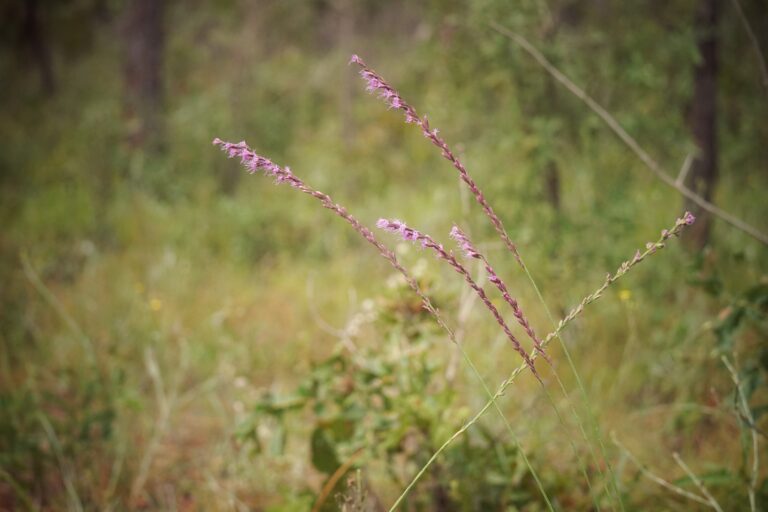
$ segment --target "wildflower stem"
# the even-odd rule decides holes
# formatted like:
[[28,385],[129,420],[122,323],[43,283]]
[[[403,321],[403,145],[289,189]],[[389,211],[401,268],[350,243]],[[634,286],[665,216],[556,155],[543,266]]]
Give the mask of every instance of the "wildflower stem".
[[581,100],[597,115],[602,119],[624,144],[628,146],[654,175],[664,183],[671,187],[706,211],[747,234],[762,243],[768,246],[768,234],[764,233],[732,214],[714,205],[684,185],[676,182],[675,178],[668,174],[655,159],[653,159],[607,110],[599,104],[558,69],[524,37],[506,28],[491,20],[489,24],[492,29],[508,38],[521,47],[539,63],[548,73],[565,87],[568,91]]
[[673,458],[691,479],[707,499],[709,505],[718,512],[723,512],[721,507],[711,494],[703,483],[687,465],[682,459],[677,452],[673,452]]
[[[554,331],[548,334],[541,343],[544,348],[555,338],[559,336],[563,329],[580,314],[581,314],[586,306],[599,299],[610,284],[619,279],[635,266],[664,246],[664,241],[678,234],[687,225],[693,223],[693,217],[686,213],[683,218],[678,219],[673,229],[662,231],[662,235],[656,242],[647,244],[644,253],[637,252],[631,260],[625,261],[613,275],[609,274],[603,284],[594,292],[586,297],[565,317],[559,321]],[[502,382],[489,400],[469,421],[444,442],[414,477],[390,510],[394,510],[437,457],[455,440],[459,437],[481,417],[505,392],[508,387],[513,383],[517,376],[527,368],[527,364],[524,363],[511,372],[510,376]],[[534,361],[540,353],[535,349],[530,356]]]
[[[536,335],[522,311],[517,300],[511,296],[505,283],[494,270],[485,256],[476,249],[467,235],[461,229],[454,225],[451,231],[451,236],[456,241],[467,257],[481,260],[489,276],[489,280],[494,283],[512,310],[515,317],[531,339],[537,352],[541,354],[552,368],[552,362],[544,351],[540,340]],[[593,498],[596,509],[600,509],[598,500],[592,491],[592,486],[584,464],[572,439],[569,435],[568,437],[571,447],[579,462],[579,466],[590,490],[590,494]],[[565,426],[565,422],[556,404],[548,390],[544,386],[543,390],[561,425]],[[589,443],[588,437],[577,412],[573,409],[574,416],[584,438]],[[553,370],[553,374],[565,396],[568,395],[564,385],[557,372]],[[520,256],[519,262],[527,273],[527,268]],[[589,445],[592,456],[596,459],[591,443]],[[532,277],[528,274],[530,280],[535,287]],[[602,467],[599,471],[602,475]]]
[[709,506],[709,501],[696,494],[690,492],[675,485],[660,477],[651,471],[628,450],[616,437],[614,432],[611,432],[611,437],[613,442],[638,468],[643,475],[650,480],[663,487],[679,495],[701,504]]
[[[612,486],[621,509],[624,510],[623,504],[614,473],[603,443],[596,417],[591,407],[587,393],[569,350],[566,344],[562,338],[558,330],[556,336],[562,349],[571,370],[575,378],[586,407],[588,416],[591,423],[610,477],[610,485]],[[544,308],[551,325],[555,325],[555,320],[538,287],[533,277],[523,261],[523,269]],[[572,405],[571,409],[582,435],[589,445],[590,455],[597,460],[594,450],[576,408]],[[555,374],[556,379],[564,395],[568,394],[564,384],[557,374]]]
[[380,219],[377,224],[379,228],[398,233],[406,240],[421,242],[423,247],[428,248],[436,253],[437,257],[445,261],[458,273],[463,276],[467,283],[476,293],[486,307],[492,314],[495,320],[501,327],[515,349],[530,368],[537,379],[541,380],[529,355],[514,335],[498,310],[487,296],[483,288],[475,282],[468,270],[455,258],[452,253],[446,250],[430,236],[409,227],[401,221],[395,220]]
[[518,322],[532,341],[535,347],[547,361],[551,366],[551,361],[544,351],[540,341],[534,331],[524,314],[517,300],[511,296],[504,281],[497,274],[486,257],[476,249],[469,238],[458,226],[454,225],[451,231],[451,237],[454,238],[467,257],[480,260],[484,266],[490,282],[494,284],[512,310],[513,314]]
[[[752,443],[752,460],[751,477],[749,483],[748,493],[751,511],[755,512],[757,508],[756,503],[756,490],[759,471],[758,431],[754,428],[750,428]],[[736,370],[727,358],[724,355],[720,358],[728,370],[734,383],[741,407],[743,411],[739,418],[744,417],[746,423],[751,426],[755,424],[753,415],[746,397],[741,387],[740,379]]]
[[88,337],[72,315],[69,314],[63,304],[56,296],[43,282],[33,266],[27,253],[22,251],[20,257],[24,274],[35,289],[61,319],[80,344],[86,358],[91,365],[96,365],[96,351],[92,340]]
[[[555,511],[537,473],[531,464],[511,426],[496,402],[498,397],[492,395],[485,381],[466,352],[458,341],[454,332],[447,324],[438,310],[432,303],[428,296],[422,291],[417,282],[399,262],[394,253],[377,240],[371,231],[363,225],[343,207],[335,203],[330,196],[311,188],[288,169],[280,167],[269,160],[254,153],[245,142],[234,144],[222,141],[217,138],[214,143],[222,148],[230,158],[239,158],[249,171],[254,172],[262,170],[276,178],[278,183],[287,183],[294,188],[319,200],[323,205],[348,222],[365,240],[376,248],[381,256],[385,258],[405,279],[410,288],[420,297],[423,306],[445,332],[454,345],[458,348],[475,376],[480,382],[489,398],[483,412],[493,405],[506,426],[528,469],[535,480],[550,512]],[[392,511],[401,502],[420,477],[437,457],[438,451],[419,473],[418,477],[413,480],[391,509]]]
[[[551,319],[552,316],[542,298],[515,245],[508,235],[501,220],[495,213],[483,194],[462,163],[455,155],[444,140],[438,134],[438,129],[431,129],[426,116],[419,116],[415,109],[402,98],[396,90],[379,75],[365,64],[358,56],[354,55],[350,61],[359,66],[361,75],[367,83],[367,91],[378,93],[379,97],[386,101],[390,107],[403,112],[407,123],[412,123],[419,126],[424,136],[434,145],[439,148],[443,157],[449,161],[458,172],[461,179],[470,190],[507,248],[513,255],[520,266],[524,269]],[[586,393],[571,358],[569,354],[568,359],[570,367],[576,376],[583,396],[587,399]],[[571,404],[572,410],[586,441],[589,441],[575,407]],[[547,397],[562,424],[564,424],[554,402],[545,387],[542,386]],[[553,366],[553,373],[564,395],[568,396],[567,390]],[[541,345],[536,343],[536,353],[543,353]],[[567,349],[561,339],[561,344],[567,354]],[[609,471],[612,475],[611,464],[607,464]],[[591,444],[589,451],[593,452]],[[617,497],[621,504],[621,499]]]
[[768,68],[758,40],[743,10],[739,0],[731,0],[738,13],[740,19],[749,38],[755,52],[763,84],[768,91]]

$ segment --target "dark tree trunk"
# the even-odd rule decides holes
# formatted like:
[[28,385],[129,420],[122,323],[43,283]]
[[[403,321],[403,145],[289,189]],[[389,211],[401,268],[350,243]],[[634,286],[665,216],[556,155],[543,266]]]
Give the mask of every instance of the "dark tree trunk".
[[432,510],[439,512],[447,512],[458,509],[451,498],[447,488],[441,483],[440,475],[442,471],[440,465],[435,465],[432,470],[434,475],[431,485],[432,503]]
[[560,175],[557,163],[553,160],[550,159],[545,169],[545,187],[547,200],[556,212],[560,212]]
[[128,0],[122,19],[122,31],[124,47],[123,66],[126,108],[126,113],[129,129],[128,139],[132,147],[158,151],[164,146],[163,135],[163,117],[164,97],[163,74],[164,34],[164,20],[165,0]]
[[94,16],[99,22],[106,23],[110,22],[112,19],[112,12],[108,0],[93,0],[92,11]]
[[[555,212],[559,214],[561,207],[561,185],[560,170],[555,157],[554,147],[549,147],[549,155],[543,165],[543,185],[546,199]],[[568,3],[563,3],[554,7],[550,17],[542,28],[542,37],[547,47],[552,47],[562,25],[573,26],[578,24],[579,18],[575,13],[574,6]],[[558,98],[558,88],[553,78],[547,74],[544,96],[541,100],[541,111],[549,118],[556,118],[562,114]],[[556,56],[549,56],[553,61],[557,61]]]
[[[341,129],[341,139],[345,149],[349,150],[356,132],[351,99],[356,91],[357,83],[356,77],[351,73],[342,73],[339,91],[339,106]],[[355,41],[356,7],[354,0],[336,0],[335,5],[338,18],[338,45],[345,55],[354,53]]]
[[41,24],[39,3],[38,0],[26,0],[24,3],[24,11],[23,26],[21,34],[22,42],[26,50],[30,52],[33,61],[37,67],[40,79],[40,86],[43,93],[50,96],[55,92],[56,87],[50,48]]
[[[712,199],[718,175],[717,98],[717,77],[718,71],[717,46],[718,0],[702,0],[699,4],[695,20],[695,27],[697,35],[697,45],[701,60],[694,70],[694,92],[690,112],[689,123],[693,138],[697,148],[697,154],[694,159],[686,183],[689,188],[708,201]],[[712,217],[694,203],[686,199],[685,208],[691,211],[697,218],[697,222],[685,233],[686,247],[692,250],[701,250],[708,242],[710,236]]]
[[[560,213],[561,207],[561,195],[560,191],[561,185],[560,172],[558,164],[555,158],[555,147],[556,141],[548,142],[547,158],[543,168],[543,172],[545,196],[551,207],[556,213]],[[560,115],[557,89],[556,85],[551,77],[547,75],[543,109],[549,118],[555,119]],[[556,24],[546,38],[547,42],[551,44],[556,34],[557,27]]]

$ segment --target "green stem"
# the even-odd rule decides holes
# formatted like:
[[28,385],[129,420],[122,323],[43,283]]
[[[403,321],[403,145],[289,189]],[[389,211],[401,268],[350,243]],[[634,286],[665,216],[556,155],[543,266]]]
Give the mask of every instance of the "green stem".
[[[608,275],[604,283],[596,290],[585,298],[562,319],[558,322],[555,330],[546,336],[541,345],[545,348],[556,336],[564,346],[560,334],[568,324],[582,312],[586,306],[598,300],[610,285],[622,277],[633,267],[665,246],[663,242],[678,234],[687,223],[679,218],[672,230],[664,230],[661,236],[655,243],[651,243],[646,246],[646,250],[642,253],[638,253],[630,260],[623,263],[613,275]],[[527,363],[524,362],[513,371],[508,378],[503,381],[489,401],[462,427],[443,443],[416,475],[390,509],[390,512],[396,509],[411,489],[432,463],[453,441],[459,437],[487,411],[515,380],[517,376],[527,368]],[[535,361],[539,354],[535,348],[530,357]],[[619,489],[614,480],[614,488]],[[619,502],[623,510],[623,502]]]

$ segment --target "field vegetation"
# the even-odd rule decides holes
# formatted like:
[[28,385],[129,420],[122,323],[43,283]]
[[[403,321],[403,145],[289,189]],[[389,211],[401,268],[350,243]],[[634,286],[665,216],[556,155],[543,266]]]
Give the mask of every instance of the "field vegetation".
[[[768,85],[759,48],[768,48],[768,14],[760,1],[452,1],[148,1],[33,1],[0,8],[0,148],[0,510],[386,510],[396,503],[401,510],[759,510],[768,507],[768,387],[768,202]],[[649,253],[555,336],[535,365],[539,376],[522,370],[493,404],[488,397],[524,361],[463,277],[431,250],[375,228],[379,218],[402,220],[450,249],[488,296],[529,354],[535,349],[478,259],[466,258],[449,234],[456,223],[491,263],[540,339],[638,252]],[[399,273],[343,219],[289,185],[247,170],[210,143],[215,139],[241,141],[345,207],[395,255],[455,334],[453,342]],[[481,189],[526,263],[524,272],[450,162],[398,109],[367,93],[350,55],[358,54],[435,128]],[[752,233],[702,209],[661,180],[593,109],[550,73],[554,68],[587,94],[672,178],[747,225]],[[698,219],[659,248],[646,248],[688,210]],[[715,34],[717,65],[707,76],[707,38]],[[710,97],[700,80],[714,76]],[[713,104],[714,120],[700,113]],[[714,4],[714,20],[701,15]]]

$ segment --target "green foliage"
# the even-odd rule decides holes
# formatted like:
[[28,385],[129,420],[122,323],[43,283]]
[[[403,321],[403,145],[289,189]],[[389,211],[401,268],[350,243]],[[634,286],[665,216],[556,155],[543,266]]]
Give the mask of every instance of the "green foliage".
[[[331,476],[346,461],[363,453],[361,460],[385,464],[393,485],[402,486],[447,437],[467,420],[468,409],[462,405],[455,383],[447,381],[438,355],[444,339],[436,334],[432,320],[412,304],[408,288],[400,291],[407,295],[387,300],[381,297],[376,302],[379,306],[364,312],[379,341],[373,343],[362,340],[340,344],[332,355],[316,363],[290,394],[278,396],[266,390],[238,431],[239,439],[258,454],[265,450],[259,431],[260,426],[268,425],[270,453],[279,455],[285,446],[285,433],[294,430],[290,425],[309,415],[309,458],[314,469]],[[484,426],[448,450],[432,472],[431,482],[425,483],[412,502],[419,510],[447,506],[463,510],[475,510],[491,507],[525,507],[533,511],[541,498],[514,444]]]
[[[346,62],[355,51],[386,76],[453,146],[506,224],[556,316],[563,314],[681,212],[681,198],[655,181],[604,125],[506,38],[487,28],[489,18],[525,35],[604,106],[673,174],[693,147],[685,117],[697,58],[691,21],[695,1],[599,3],[482,0],[438,2],[263,1],[167,2],[165,68],[165,148],[158,154],[131,146],[123,101],[121,1],[39,1],[58,87],[51,97],[42,93],[35,56],[22,43],[24,1],[0,9],[0,180],[0,508],[64,509],[79,499],[86,510],[187,509],[308,510],[333,472],[353,458],[368,502],[390,503],[435,450],[479,408],[485,396],[461,371],[447,381],[453,349],[409,294],[390,285],[385,266],[344,224],[307,199],[242,171],[210,145],[211,138],[242,139],[336,199],[369,226],[380,216],[402,218],[445,242],[452,222],[471,231],[542,336],[549,325],[538,300],[475,206],[457,191],[455,172],[415,130],[367,94]],[[674,484],[696,489],[669,457],[677,450],[727,509],[744,509],[751,472],[751,427],[737,412],[735,388],[718,357],[732,358],[757,428],[766,431],[768,353],[766,249],[716,221],[711,244],[700,256],[672,246],[652,262],[642,264],[565,333],[604,431],[615,430],[643,461]],[[768,105],[746,34],[733,8],[722,3],[719,115],[721,173],[714,202],[765,231]],[[411,509],[433,509],[442,499],[462,510],[543,509],[540,496],[507,431],[489,416],[449,447],[410,496]],[[564,430],[522,377],[501,404],[558,507],[577,510],[593,506],[568,442],[580,437]],[[480,307],[467,307],[455,275],[415,249],[396,246],[399,257],[418,276],[450,323],[464,329],[467,349],[490,385],[498,383],[516,362]],[[681,510],[690,505],[621,466],[620,483],[628,509]],[[360,311],[372,314],[349,351],[335,328]],[[553,163],[559,171],[561,204],[558,210],[548,202],[543,174]],[[764,50],[768,31],[757,2],[741,2]],[[768,501],[765,465],[761,457],[757,487],[759,506]],[[24,272],[21,254],[27,255],[48,296]],[[585,456],[589,475],[600,473],[599,463]],[[369,311],[359,298],[378,297]],[[558,369],[563,355],[552,351]]]

